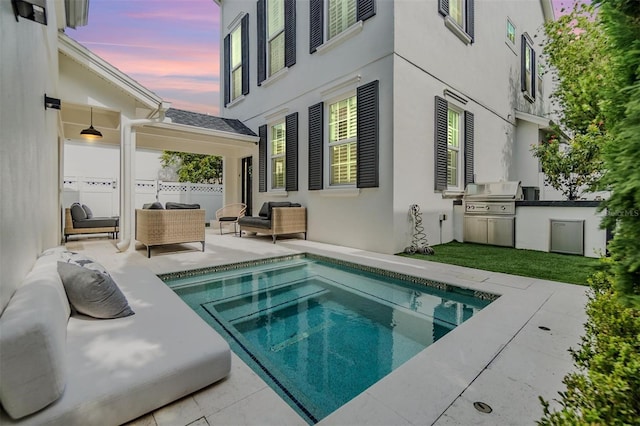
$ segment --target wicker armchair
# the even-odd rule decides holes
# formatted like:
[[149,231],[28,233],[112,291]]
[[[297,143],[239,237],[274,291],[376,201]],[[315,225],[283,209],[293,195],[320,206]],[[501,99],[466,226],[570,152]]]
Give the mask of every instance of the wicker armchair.
[[235,203],[226,205],[216,211],[216,219],[219,223],[220,233],[222,236],[222,227],[223,223],[228,224],[233,222],[234,228],[234,234],[237,235],[238,233],[237,224],[238,226],[238,220],[245,215],[247,207],[245,203]]
[[136,239],[147,246],[147,256],[150,257],[150,248],[157,245],[183,243],[190,242],[200,242],[202,245],[202,250],[204,253],[205,245],[205,210],[201,209],[174,209],[166,210],[144,209],[136,209]]

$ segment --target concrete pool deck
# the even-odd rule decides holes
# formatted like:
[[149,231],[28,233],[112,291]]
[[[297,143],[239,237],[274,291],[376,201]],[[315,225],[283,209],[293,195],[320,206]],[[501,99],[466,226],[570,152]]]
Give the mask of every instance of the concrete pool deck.
[[[430,262],[295,239],[280,239],[273,245],[270,237],[236,237],[232,234],[219,235],[217,229],[207,228],[205,253],[199,251],[200,244],[184,244],[153,248],[150,260],[141,244],[136,251],[117,253],[114,240],[99,238],[74,239],[66,244],[68,249],[82,252],[96,259],[109,269],[129,265],[143,266],[157,274],[297,253],[308,252],[402,273],[428,278],[475,290],[501,294],[500,298],[317,424],[325,425],[532,425],[543,415],[538,395],[552,401],[565,388],[561,379],[574,367],[568,348],[577,348],[585,321],[586,287],[491,272]],[[305,421],[234,353],[230,377],[136,420],[129,425],[183,426],[188,425],[305,425]],[[477,400],[487,404],[494,410],[486,415],[472,406]]]

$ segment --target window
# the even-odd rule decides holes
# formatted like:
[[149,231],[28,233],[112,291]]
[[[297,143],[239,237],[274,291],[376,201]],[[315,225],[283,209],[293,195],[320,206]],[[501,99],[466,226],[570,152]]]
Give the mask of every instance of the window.
[[357,134],[357,100],[355,95],[345,99],[329,105],[329,136],[328,141],[329,157],[329,185],[353,185],[356,183],[357,171],[357,146],[356,142]]
[[535,94],[536,90],[535,86],[537,77],[537,73],[535,57],[535,51],[533,48],[533,43],[527,34],[522,35],[521,59],[522,63],[521,70],[521,89],[526,99],[531,102],[535,102]]
[[455,189],[461,190],[469,183],[474,182],[474,114],[452,105],[443,98],[436,96],[435,109],[435,149],[434,168],[435,190],[439,191]]
[[270,165],[271,189],[280,190],[285,190],[285,181],[286,161],[285,157],[286,149],[286,123],[283,121],[270,127],[271,134],[270,147]]
[[447,130],[447,187],[458,187],[459,180],[460,160],[460,112],[450,108],[448,109]]
[[284,0],[267,0],[267,44],[268,56],[267,54],[269,75],[270,76],[274,74],[283,68],[285,63],[284,52],[285,48],[284,17]]
[[328,28],[327,39],[329,40],[356,23],[356,0],[328,0]]
[[258,0],[257,7],[257,41],[258,45],[257,60],[257,82],[259,86],[269,77],[288,67],[293,66],[296,62],[296,0]]
[[516,44],[516,30],[515,26],[508,17],[507,19],[506,24],[506,38],[509,44],[515,46]]
[[314,53],[326,41],[330,40],[340,34],[360,21],[365,21],[375,15],[375,0],[310,0],[310,53]]
[[474,39],[474,16],[475,0],[438,0],[438,10],[441,15],[445,17],[445,25],[450,29],[465,43],[472,43]]
[[240,22],[224,39],[224,101],[225,106],[232,102],[249,93],[248,44],[248,15],[245,13]]
[[354,95],[332,102],[327,106],[322,102],[309,107],[309,134],[308,138],[309,150],[309,190],[320,190],[325,188],[351,186],[359,188],[371,188],[379,186],[379,83],[377,80],[358,87]]
[[267,188],[277,191],[298,191],[298,112],[286,116],[283,120],[269,126],[263,125],[259,127],[258,132],[260,138],[258,150],[259,154],[258,172],[259,192],[267,192]]
[[231,70],[231,99],[232,101],[239,97],[242,93],[242,47],[241,26],[237,26],[235,30],[231,32],[231,64],[230,62]]

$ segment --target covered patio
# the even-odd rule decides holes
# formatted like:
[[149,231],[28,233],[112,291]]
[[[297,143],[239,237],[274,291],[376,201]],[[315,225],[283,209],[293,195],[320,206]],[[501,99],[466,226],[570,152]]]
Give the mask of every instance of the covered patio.
[[[133,246],[132,241],[135,229],[135,207],[142,207],[135,204],[135,155],[137,147],[161,151],[165,150],[223,156],[223,179],[224,183],[223,204],[242,202],[241,173],[241,159],[252,156],[257,150],[258,137],[238,120],[233,120],[171,108],[168,103],[63,33],[59,33],[60,92],[62,93],[59,132],[61,139],[120,146],[119,194],[120,204],[120,242],[117,247],[121,251]],[[103,135],[98,139],[83,139],[79,133],[91,125]],[[60,174],[64,169],[64,158],[61,154]]]

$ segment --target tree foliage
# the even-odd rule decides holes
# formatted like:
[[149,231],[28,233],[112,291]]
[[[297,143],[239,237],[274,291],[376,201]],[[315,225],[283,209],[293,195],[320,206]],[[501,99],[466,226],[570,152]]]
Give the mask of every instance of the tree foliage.
[[181,182],[204,183],[222,183],[222,157],[210,155],[196,154],[172,151],[164,151],[161,157],[161,165],[164,167],[176,167],[179,181]]
[[569,200],[577,199],[583,191],[594,190],[603,173],[601,150],[607,139],[605,114],[611,103],[607,96],[612,80],[613,71],[608,53],[608,39],[592,6],[584,3],[576,3],[571,11],[556,20],[545,23],[546,38],[543,51],[546,61],[553,69],[555,87],[551,97],[556,113],[560,119],[558,125],[554,126],[546,142],[532,147],[533,155],[540,160],[545,176],[545,182],[563,194]]
[[624,301],[640,309],[640,2],[636,0],[597,0],[602,23],[611,41],[610,52],[615,72],[614,85],[608,93],[611,103],[606,119],[611,130],[612,142],[606,145],[604,153],[605,165],[608,171],[604,182],[613,191],[603,205],[607,212],[605,224],[610,227],[615,227],[614,239],[610,244],[610,251],[615,263],[615,285]]

